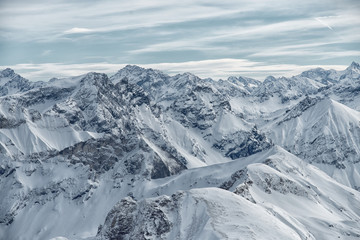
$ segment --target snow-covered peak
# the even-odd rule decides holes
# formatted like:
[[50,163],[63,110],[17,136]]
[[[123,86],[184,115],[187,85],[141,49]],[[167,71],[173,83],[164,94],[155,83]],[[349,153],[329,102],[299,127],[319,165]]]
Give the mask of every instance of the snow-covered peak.
[[353,61],[351,64],[346,70],[352,70],[357,71],[355,70],[359,71],[360,69],[360,64],[356,62]]
[[314,134],[315,125],[319,127],[326,132],[330,132],[334,131],[339,132],[344,131],[348,131],[351,126],[360,127],[356,125],[360,123],[360,113],[336,101],[329,98],[322,99],[316,98],[306,97],[285,114],[283,119],[277,123],[282,124],[287,121],[294,120],[298,124],[302,122],[307,124],[303,126],[305,130],[306,129],[312,127],[309,133]]
[[78,86],[80,82],[86,75],[87,74],[85,74],[81,75],[72,77],[64,78],[53,78],[48,81],[46,85],[60,88],[66,88]]
[[77,76],[65,78],[53,78],[49,80],[46,84],[46,86],[51,87],[64,88],[81,87],[95,85],[100,86],[98,85],[103,85],[107,83],[111,83],[107,75],[103,73],[89,72],[89,73]]
[[81,79],[80,84],[83,85],[97,85],[97,86],[106,84],[110,83],[109,79],[107,75],[103,73],[89,72],[91,73],[88,73]]
[[13,69],[8,68],[6,69],[1,71],[0,74],[0,86],[2,86],[10,82],[17,83],[28,82],[28,80],[15,73]]
[[147,69],[140,67],[136,65],[128,65],[123,68],[124,69],[119,70],[116,74],[110,77],[111,81],[115,84],[119,82],[124,78],[128,79],[129,83],[140,85],[140,86],[145,85],[149,85],[158,83],[160,85],[169,78],[169,76],[158,70],[151,69],[151,68]]
[[360,75],[360,65],[358,63],[354,62],[352,62],[352,64],[342,72],[342,74],[340,78],[341,80],[346,82],[346,79],[354,80],[359,81]]
[[127,65],[122,69],[119,71],[128,71],[133,73],[136,72],[141,72],[146,71],[146,69],[136,65],[129,65],[131,64]]
[[171,76],[170,86],[175,88],[178,90],[182,90],[180,89],[192,87],[199,83],[201,79],[193,74],[191,73],[184,73],[182,74],[178,74],[172,77]]
[[10,68],[7,68],[3,70],[0,72],[0,77],[12,77],[14,74],[15,76],[15,74],[14,70]]
[[273,76],[269,76],[265,78],[264,83],[267,83],[276,81],[276,78]]
[[20,92],[23,92],[31,89],[38,85],[41,85],[41,83],[33,83],[19,75],[14,72],[14,70],[8,68],[0,72],[0,96],[3,96]]
[[334,70],[325,70],[321,68],[314,68],[316,69],[312,69],[303,72],[299,75],[296,77],[301,77],[311,79],[323,84],[327,85],[335,83],[337,83],[339,79],[339,74]]
[[312,163],[316,163],[330,175],[340,182],[356,189],[360,187],[360,180],[357,173],[357,167],[353,166],[359,162],[360,150],[359,144],[360,140],[360,113],[338,102],[328,98],[322,99],[306,97],[291,109],[287,111],[282,118],[266,127],[271,139],[276,143],[303,159]]
[[312,76],[325,75],[326,75],[329,70],[326,70],[322,68],[318,67],[318,68],[311,69],[303,72],[299,75],[305,77],[309,77],[311,78]]
[[255,79],[244,77],[241,76],[237,77],[232,76],[228,78],[228,81],[232,83],[240,86],[246,89],[247,91],[252,92],[252,90],[258,87],[261,83],[262,82]]

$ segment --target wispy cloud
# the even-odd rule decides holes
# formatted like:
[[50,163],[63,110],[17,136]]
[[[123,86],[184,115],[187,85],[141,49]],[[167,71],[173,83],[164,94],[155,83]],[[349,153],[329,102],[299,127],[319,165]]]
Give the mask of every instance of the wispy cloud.
[[[194,34],[189,41],[189,36],[183,36],[167,41],[146,44],[128,52],[132,54],[139,54],[168,51],[178,51],[191,50],[216,52],[222,54],[249,54],[246,56],[302,56],[306,55],[311,56],[327,56],[331,57],[338,56],[356,56],[359,52],[355,50],[339,50],[336,52],[330,46],[333,44],[360,43],[360,35],[353,30],[360,30],[360,27],[354,27],[354,24],[360,26],[360,19],[352,15],[346,16],[335,16],[317,18],[307,17],[309,18],[295,19],[272,23],[267,23],[262,21],[258,21],[251,25],[235,26],[224,26],[219,29],[210,29],[199,34]],[[325,27],[334,30],[329,24],[336,26],[337,30],[337,34],[329,35],[319,31]],[[353,26],[350,31],[346,26]],[[312,38],[306,38],[311,34]],[[238,47],[234,48],[235,43]],[[324,54],[325,52],[331,54]]]
[[68,30],[64,31],[64,34],[74,34],[89,33],[93,32],[94,30],[87,28],[81,28],[75,27],[73,28],[72,28]]
[[[0,47],[2,51],[1,65],[29,62],[42,63],[45,59],[52,62],[73,63],[84,64],[89,61],[104,61],[116,63],[171,63],[176,62],[187,63],[195,60],[198,66],[208,66],[203,61],[210,59],[247,59],[252,62],[260,62],[271,65],[275,62],[309,65],[325,62],[342,65],[358,58],[360,39],[360,20],[359,16],[360,2],[353,0],[344,0],[340,3],[336,0],[305,0],[301,1],[275,0],[243,0],[239,1],[225,0],[211,3],[207,1],[199,0],[168,1],[156,0],[113,1],[109,0],[97,1],[77,1],[61,0],[45,2],[36,0],[2,0],[0,10]],[[63,65],[51,65],[56,70]],[[213,76],[225,76],[218,72]],[[195,71],[200,72],[200,67],[196,67]],[[46,51],[51,48],[54,52]],[[98,56],[94,60],[91,56]]]
[[356,57],[360,56],[360,51],[352,50],[354,51],[327,51],[325,56],[324,51],[320,50],[312,49],[303,49],[279,50],[279,48],[276,49],[270,49],[266,51],[254,53],[255,54],[251,54],[251,56],[272,57],[281,56],[292,56],[296,57],[307,56],[311,56],[320,57],[320,59],[327,59],[339,57]]
[[[309,0],[305,0],[300,3],[289,3],[285,0],[269,1],[262,0],[256,2],[247,0],[243,1],[224,1],[217,3],[210,4],[199,0],[193,1],[188,0],[184,1],[180,1],[170,0],[165,2],[160,0],[152,1],[138,0],[130,2],[119,1],[117,2],[104,0],[100,2],[96,1],[87,2],[77,1],[72,2],[64,0],[60,0],[55,3],[47,3],[36,1],[25,1],[21,2],[21,9],[17,4],[17,0],[12,3],[9,1],[4,5],[0,11],[2,18],[6,23],[7,28],[22,31],[23,35],[29,35],[38,39],[53,39],[54,33],[82,33],[88,29],[98,32],[106,32],[157,26],[162,25],[168,25],[172,23],[190,22],[202,19],[215,19],[220,17],[243,18],[257,16],[260,12],[265,13],[272,12],[273,16],[279,15],[290,14],[294,9],[298,8],[298,15],[307,12],[320,11],[315,7],[321,7],[321,4],[326,4],[331,6],[332,0],[315,2]],[[279,25],[268,25],[274,29],[287,27]],[[86,26],[86,28],[75,28],[74,24],[78,26]],[[317,21],[325,21],[317,17]],[[300,25],[291,25],[291,27],[297,27]],[[249,33],[258,31],[252,31],[248,30]],[[266,28],[258,30],[268,30]],[[17,37],[16,32],[13,37]]]
[[331,30],[333,30],[333,28],[327,24],[327,23],[322,20],[320,19],[322,18],[316,18],[314,19],[323,25]]

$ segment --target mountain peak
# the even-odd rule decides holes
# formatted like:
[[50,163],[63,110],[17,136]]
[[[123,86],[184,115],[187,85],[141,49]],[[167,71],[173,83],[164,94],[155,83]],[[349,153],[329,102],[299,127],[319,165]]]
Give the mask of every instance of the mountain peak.
[[200,82],[201,79],[197,76],[191,73],[187,72],[186,73],[178,74],[173,77],[172,78],[173,85],[172,86],[177,88],[180,89],[186,86],[193,86]]
[[298,77],[311,79],[322,84],[329,85],[327,84],[336,83],[338,80],[338,76],[334,70],[326,70],[322,68],[318,67],[318,68],[311,69],[303,72],[299,75],[294,77]]
[[141,86],[145,84],[149,84],[153,83],[154,84],[166,81],[169,77],[169,76],[158,70],[155,70],[151,68],[146,69],[138,66],[136,65],[128,65],[123,68],[119,70],[116,74],[110,77],[111,81],[115,84],[119,82],[124,78],[126,77],[129,83],[136,84]]
[[121,69],[116,73],[120,73],[120,74],[125,72],[128,73],[135,75],[148,74],[162,74],[164,73],[160,71],[155,69],[149,68],[144,68],[137,65],[127,65],[123,68]]
[[33,87],[33,83],[14,72],[14,70],[9,68],[4,69],[6,70],[0,71],[0,96],[4,96],[9,94],[13,94],[19,92],[23,92],[29,90]]
[[277,81],[275,80],[277,79],[273,76],[269,76],[265,78],[267,79],[264,80],[264,83],[269,82]]
[[175,75],[174,78],[187,78],[194,81],[195,79],[195,81],[199,79],[200,79],[200,78],[192,73],[188,72],[186,72],[184,73]]
[[309,77],[310,77],[314,74],[321,74],[325,72],[326,72],[328,71],[322,68],[318,67],[316,68],[310,69],[305,71],[300,74],[300,76]]
[[360,67],[359,63],[357,63],[353,61],[350,66],[346,68],[342,75],[341,74],[340,80],[348,78],[351,79],[359,79],[360,73]]
[[14,70],[10,68],[7,68],[3,70],[0,72],[0,75],[3,77],[9,77],[14,75],[15,74]]
[[131,65],[129,64],[127,65],[123,68],[119,70],[119,72],[122,71],[126,70],[132,72],[134,72],[145,71],[146,69],[136,65]]
[[81,79],[81,82],[88,82],[92,84],[101,83],[108,80],[108,76],[107,75],[103,73],[89,72]]
[[360,68],[360,67],[359,63],[358,63],[354,61],[353,61],[349,67],[348,66],[347,70],[359,70]]

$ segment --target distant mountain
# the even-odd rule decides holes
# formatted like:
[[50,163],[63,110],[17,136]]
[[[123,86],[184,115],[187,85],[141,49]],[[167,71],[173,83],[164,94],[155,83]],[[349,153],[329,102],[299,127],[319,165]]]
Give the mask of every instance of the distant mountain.
[[49,239],[61,236],[70,239],[237,239],[241,236],[258,239],[328,239],[332,238],[355,239],[360,237],[360,212],[358,207],[360,200],[360,65],[353,63],[343,71],[312,69],[290,78],[269,76],[263,82],[245,77],[230,77],[226,80],[202,79],[190,73],[169,76],[157,70],[128,65],[112,76],[92,72],[79,76],[61,79],[54,78],[47,82],[31,82],[7,68],[0,73],[0,239]]
[[40,87],[44,83],[38,82],[31,82],[28,80],[15,73],[13,69],[8,68],[0,72],[0,96],[3,96],[17,93],[22,92],[24,92],[36,87]]

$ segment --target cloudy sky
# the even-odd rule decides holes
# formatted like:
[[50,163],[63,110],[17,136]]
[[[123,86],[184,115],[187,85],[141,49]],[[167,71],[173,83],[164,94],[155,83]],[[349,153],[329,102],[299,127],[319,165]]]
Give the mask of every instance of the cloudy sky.
[[130,1],[88,0],[56,0],[48,1],[26,0],[0,0],[0,68],[10,67],[31,80],[46,80],[52,77],[62,77],[94,71],[112,74],[127,64],[134,64],[159,69],[171,74],[182,72],[191,72],[202,77],[225,78],[231,75],[241,75],[262,79],[267,75],[282,76],[289,76],[317,66],[342,70],[353,61],[360,62],[360,0],[304,0],[300,1],[278,0],[224,0],[220,1],[190,0],[134,0]]

